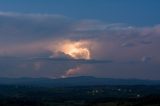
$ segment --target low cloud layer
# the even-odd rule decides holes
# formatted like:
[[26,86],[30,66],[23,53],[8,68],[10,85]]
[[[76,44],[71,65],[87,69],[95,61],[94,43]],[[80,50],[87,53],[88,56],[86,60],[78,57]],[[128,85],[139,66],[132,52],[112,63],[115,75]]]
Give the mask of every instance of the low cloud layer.
[[[68,17],[61,15],[35,14],[26,14],[7,12],[0,12],[0,57],[1,55],[0,63],[1,61],[0,70],[0,76],[17,77],[25,76],[40,77],[58,77],[66,75],[90,75],[108,77],[118,77],[141,78],[158,79],[157,74],[160,74],[159,70],[160,58],[159,54],[160,40],[160,25],[141,27],[128,25],[123,23],[106,23],[99,20],[78,20]],[[9,57],[19,57],[23,58],[25,57],[30,58],[39,57],[66,58],[83,59],[108,60],[112,60],[112,63],[104,63],[95,65],[91,64],[78,64],[74,62],[71,63],[63,62],[58,63],[53,61],[52,62],[48,61],[32,61],[26,60],[22,62],[19,60],[14,60],[14,62],[8,62],[5,58]],[[77,45],[76,42],[80,42]],[[68,46],[63,46],[66,44]]]

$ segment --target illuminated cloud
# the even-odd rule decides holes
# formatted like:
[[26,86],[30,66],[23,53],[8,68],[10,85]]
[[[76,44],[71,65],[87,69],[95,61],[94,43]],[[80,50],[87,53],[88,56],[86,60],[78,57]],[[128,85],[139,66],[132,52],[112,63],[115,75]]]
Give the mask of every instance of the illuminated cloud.
[[56,41],[58,43],[54,43],[56,44],[52,46],[52,44],[49,48],[49,50],[50,50],[55,54],[52,56],[60,56],[61,54],[65,54],[65,55],[70,57],[74,59],[91,59],[91,54],[89,49],[90,41],[85,41],[81,40],[81,41],[64,40],[60,39],[62,40],[58,40],[58,42]]
[[65,76],[68,76],[66,77],[71,76],[76,74],[80,71],[80,67],[76,66],[78,67],[72,68],[68,70],[67,71],[65,74]]
[[[140,61],[142,65],[136,65],[134,70],[140,70],[142,69],[149,73],[149,72],[154,66],[154,64],[158,64],[160,63],[159,49],[160,41],[160,25],[140,27],[127,25],[122,23],[118,23],[112,24],[103,22],[99,20],[77,20],[61,15],[37,14],[26,14],[7,12],[0,12],[0,56],[3,57],[11,56],[16,57],[46,57],[72,59],[83,59],[90,60],[95,63],[99,61],[94,61],[92,60],[111,60],[115,61],[109,65],[106,61],[104,64],[94,65],[90,63],[91,69],[83,68],[83,74],[87,74],[103,76],[104,75],[119,76],[123,76],[122,73],[124,72],[119,73],[119,69],[124,70],[129,70],[128,66],[127,61]],[[75,72],[75,75],[79,67],[76,62],[66,64],[68,62],[61,62],[61,66],[57,63],[48,62],[41,64],[41,62],[34,63],[25,63],[25,62],[21,64],[18,62],[14,64],[9,63],[5,66],[2,58],[1,61],[0,69],[9,71],[0,71],[0,76],[16,76],[16,73],[20,73],[17,76],[25,75],[28,76],[45,76],[49,77],[54,76],[62,76],[66,71],[70,73]],[[143,76],[141,72],[135,72],[135,76]],[[153,73],[156,73],[159,68],[158,65],[156,65],[157,69],[155,69]],[[116,64],[116,62],[127,63],[124,65]],[[25,73],[15,70],[23,70],[24,67]],[[91,61],[85,61],[88,66]],[[35,70],[40,70],[39,73],[33,71]],[[125,71],[126,75],[129,74],[129,71]],[[146,60],[148,64],[149,64],[146,69]],[[103,70],[103,72],[99,71],[94,70]],[[78,71],[78,73],[82,73],[82,71]],[[42,70],[49,70],[46,72]],[[98,63],[104,63],[101,61]],[[113,67],[118,67],[117,69]],[[107,71],[105,74],[105,69]],[[148,57],[152,57],[151,59]],[[25,70],[26,65],[27,67]]]

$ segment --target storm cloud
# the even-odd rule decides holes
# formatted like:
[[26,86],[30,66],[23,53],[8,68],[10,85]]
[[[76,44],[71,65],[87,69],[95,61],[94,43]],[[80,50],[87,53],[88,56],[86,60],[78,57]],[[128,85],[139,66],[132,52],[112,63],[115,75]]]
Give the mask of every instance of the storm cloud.
[[[25,76],[40,77],[57,77],[65,75],[90,75],[112,77],[122,77],[127,76],[133,78],[148,78],[153,79],[157,74],[159,69],[160,57],[159,55],[160,51],[159,49],[160,45],[160,25],[150,26],[141,27],[128,25],[124,23],[107,23],[100,20],[87,19],[79,20],[74,19],[71,17],[61,15],[45,14],[27,14],[8,12],[0,12],[0,63],[1,61],[0,70],[0,76],[17,77]],[[94,65],[92,64],[85,63],[68,62],[62,61],[58,64],[57,61],[39,61],[27,60],[29,58],[36,57],[68,58],[68,55],[64,54],[63,51],[56,51],[59,45],[63,45],[66,40],[73,42],[90,42],[86,45],[85,45],[91,54],[91,59],[96,60],[111,60],[114,62],[108,63],[108,62]],[[14,62],[7,62],[5,58],[9,57],[28,58],[25,60],[14,59]],[[147,75],[143,75],[146,71]],[[159,77],[155,77],[157,79]]]

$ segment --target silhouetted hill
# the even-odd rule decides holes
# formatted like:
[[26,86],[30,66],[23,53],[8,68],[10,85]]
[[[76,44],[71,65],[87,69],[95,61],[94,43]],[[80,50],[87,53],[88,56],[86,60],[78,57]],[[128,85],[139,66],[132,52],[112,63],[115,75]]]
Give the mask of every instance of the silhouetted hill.
[[7,84],[11,85],[9,84],[16,85],[23,85],[40,86],[49,86],[54,87],[77,86],[85,86],[102,85],[160,85],[160,80],[148,80],[132,79],[121,79],[105,78],[98,78],[90,76],[80,76],[78,77],[59,78],[57,79],[41,78],[0,78],[0,84]]

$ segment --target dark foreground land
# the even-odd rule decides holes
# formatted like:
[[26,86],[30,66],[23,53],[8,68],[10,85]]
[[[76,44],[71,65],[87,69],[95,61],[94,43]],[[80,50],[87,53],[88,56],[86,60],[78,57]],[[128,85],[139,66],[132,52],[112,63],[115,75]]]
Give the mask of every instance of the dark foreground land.
[[62,87],[40,87],[25,85],[26,86],[20,85],[0,85],[0,106],[160,106],[160,86],[156,85],[114,85],[106,86],[108,85],[100,86],[82,86]]

